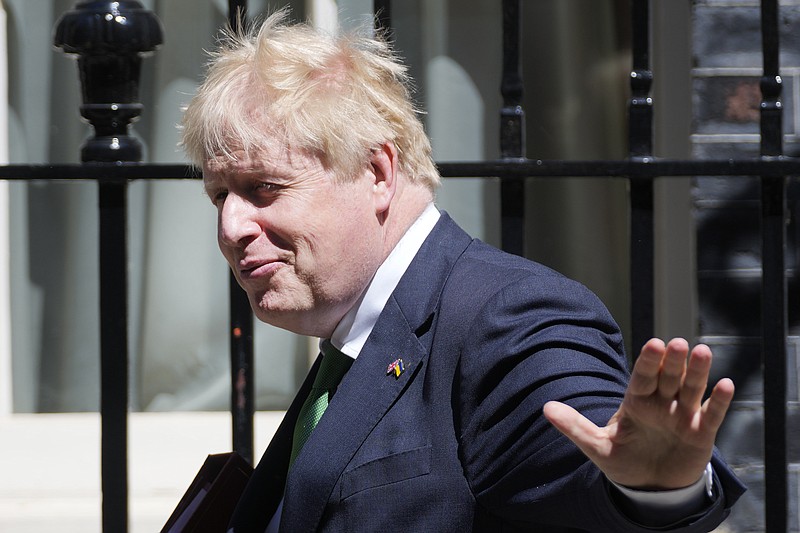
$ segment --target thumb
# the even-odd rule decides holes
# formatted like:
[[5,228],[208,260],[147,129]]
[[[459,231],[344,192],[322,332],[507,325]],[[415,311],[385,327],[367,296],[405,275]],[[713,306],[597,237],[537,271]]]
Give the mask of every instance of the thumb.
[[596,459],[606,447],[607,438],[604,431],[569,405],[555,401],[545,403],[543,411],[546,418],[563,434],[568,438],[592,460]]

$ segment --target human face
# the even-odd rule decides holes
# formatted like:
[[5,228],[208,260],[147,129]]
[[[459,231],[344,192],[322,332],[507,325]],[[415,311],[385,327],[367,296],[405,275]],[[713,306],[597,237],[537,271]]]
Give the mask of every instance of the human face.
[[247,293],[256,316],[264,322],[301,334],[328,337],[343,316],[360,296],[382,260],[381,230],[373,199],[375,186],[367,170],[352,180],[344,182],[334,178],[332,171],[325,168],[317,157],[282,146],[267,147],[253,157],[242,151],[234,153],[235,158],[223,155],[212,158],[204,164],[204,183],[206,192],[218,210],[218,243],[237,280]]

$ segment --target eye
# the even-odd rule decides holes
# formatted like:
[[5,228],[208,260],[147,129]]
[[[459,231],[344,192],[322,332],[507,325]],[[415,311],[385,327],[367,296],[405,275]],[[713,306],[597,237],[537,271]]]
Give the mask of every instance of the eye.
[[255,186],[255,190],[260,193],[272,194],[277,192],[284,187],[273,182],[268,182],[264,181],[262,182],[257,182]]
[[218,191],[212,192],[209,196],[212,202],[215,206],[219,206],[224,201],[228,194],[228,190],[220,190]]

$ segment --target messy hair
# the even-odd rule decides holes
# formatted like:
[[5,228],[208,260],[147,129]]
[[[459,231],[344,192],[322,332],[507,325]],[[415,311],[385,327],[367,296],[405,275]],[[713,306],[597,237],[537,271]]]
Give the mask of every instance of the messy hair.
[[218,50],[212,53],[206,78],[184,112],[181,143],[192,162],[201,164],[212,156],[221,154],[233,158],[233,152],[239,149],[249,154],[277,140],[315,155],[341,179],[356,175],[368,159],[370,151],[390,141],[397,149],[400,170],[410,179],[435,190],[441,180],[431,157],[431,146],[411,98],[407,70],[382,36],[371,36],[362,31],[341,35],[329,35],[307,24],[288,24],[286,9],[269,16],[260,27],[224,32]]

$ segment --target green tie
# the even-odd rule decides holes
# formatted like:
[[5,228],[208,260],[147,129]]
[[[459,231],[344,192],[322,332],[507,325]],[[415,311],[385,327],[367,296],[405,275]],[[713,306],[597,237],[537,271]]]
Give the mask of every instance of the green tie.
[[344,375],[353,363],[353,359],[344,354],[334,347],[327,339],[321,343],[321,349],[323,356],[318,372],[313,383],[312,388],[300,411],[294,431],[292,451],[290,459],[290,467],[306,442],[322,416],[337,386]]

